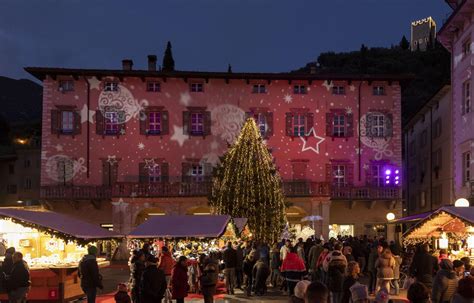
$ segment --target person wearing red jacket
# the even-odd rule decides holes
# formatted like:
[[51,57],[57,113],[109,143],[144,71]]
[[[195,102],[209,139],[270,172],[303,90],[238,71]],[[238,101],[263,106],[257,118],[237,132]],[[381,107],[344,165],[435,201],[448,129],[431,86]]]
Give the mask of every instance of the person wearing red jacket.
[[298,256],[296,247],[291,247],[289,252],[286,257],[283,261],[281,268],[281,272],[284,277],[288,287],[289,295],[290,296],[294,295],[294,290],[297,283],[302,280],[306,273],[306,268],[303,260]]
[[171,276],[171,286],[172,298],[176,300],[177,303],[184,303],[184,299],[187,295],[189,290],[188,278],[187,269],[188,271],[187,264],[187,258],[184,256],[180,256],[178,261],[173,268]]

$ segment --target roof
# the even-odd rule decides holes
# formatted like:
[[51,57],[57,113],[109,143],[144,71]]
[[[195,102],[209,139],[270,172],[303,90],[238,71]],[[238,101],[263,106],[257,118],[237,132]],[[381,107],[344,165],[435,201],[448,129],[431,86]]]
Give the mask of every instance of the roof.
[[[472,10],[474,9],[474,0],[463,0],[455,5],[450,5],[454,10],[438,32],[438,41],[443,44],[445,48],[451,51],[451,42],[454,37],[459,34],[458,31],[462,26],[466,18],[470,18]],[[448,2],[453,2],[452,0]]]
[[146,221],[133,230],[128,236],[130,238],[218,238],[224,233],[230,220],[230,216],[224,215],[166,215],[164,216],[152,216]]
[[389,223],[403,223],[416,221],[421,220],[433,213],[431,210],[430,212],[426,212],[408,216],[395,220],[394,220]]
[[64,238],[74,237],[82,242],[89,242],[94,240],[103,239],[119,238],[121,236],[117,234],[93,224],[65,215],[56,212],[48,211],[35,211],[16,208],[0,208],[0,217],[7,218],[11,218],[14,222],[25,226],[39,229],[51,234],[56,234],[57,233]]
[[396,81],[411,80],[414,76],[410,74],[354,74],[302,73],[249,73],[190,71],[172,71],[168,72],[162,71],[136,70],[132,70],[92,69],[56,68],[52,67],[26,67],[25,70],[39,80],[44,80],[47,75],[54,77],[58,76],[89,77],[103,77],[112,76],[120,78],[126,77],[153,78],[184,78],[185,80],[189,78],[210,79],[224,79],[226,80],[235,79],[252,80],[250,79],[263,80],[355,80],[378,81]]
[[241,233],[244,229],[247,224],[248,219],[246,218],[234,218],[233,221],[239,233]]

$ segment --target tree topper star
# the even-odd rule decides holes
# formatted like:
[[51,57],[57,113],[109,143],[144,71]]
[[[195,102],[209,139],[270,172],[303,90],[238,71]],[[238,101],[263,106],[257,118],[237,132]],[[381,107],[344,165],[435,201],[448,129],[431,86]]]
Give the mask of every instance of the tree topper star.
[[308,137],[312,135],[314,138],[318,140],[315,147],[311,146],[306,146],[308,142],[305,138],[301,137],[300,138],[300,139],[303,143],[302,152],[309,150],[310,150],[318,154],[319,154],[319,146],[325,139],[325,138],[318,136],[315,131],[314,128],[311,128],[307,135]]

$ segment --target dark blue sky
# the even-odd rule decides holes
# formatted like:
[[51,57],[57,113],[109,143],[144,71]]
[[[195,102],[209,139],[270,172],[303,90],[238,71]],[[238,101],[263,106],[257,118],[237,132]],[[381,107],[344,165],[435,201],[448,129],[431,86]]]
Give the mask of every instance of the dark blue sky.
[[298,68],[313,60],[322,52],[356,50],[363,43],[369,46],[387,46],[398,43],[404,33],[409,39],[411,21],[429,16],[435,18],[439,29],[450,10],[443,0],[213,0],[135,1],[107,0],[0,0],[0,75],[18,78],[29,76],[23,71],[23,66],[43,66],[101,68],[120,68],[122,58],[133,58],[136,69],[146,68],[146,54],[158,54],[160,63],[167,39],[172,40],[176,69],[193,70],[226,71],[228,62],[232,64],[234,71],[260,71],[264,72],[285,71]]

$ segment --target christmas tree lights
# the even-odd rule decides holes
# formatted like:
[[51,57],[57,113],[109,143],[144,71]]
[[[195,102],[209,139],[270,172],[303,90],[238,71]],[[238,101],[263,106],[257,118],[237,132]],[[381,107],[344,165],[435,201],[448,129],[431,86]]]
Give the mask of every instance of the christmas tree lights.
[[248,118],[235,144],[231,146],[222,159],[221,163],[214,172],[213,185],[209,201],[210,206],[214,208],[217,213],[229,215],[233,218],[244,217],[248,219],[248,224],[254,239],[268,243],[272,243],[278,240],[285,222],[285,205],[281,179],[274,165],[272,156],[262,138],[254,119]]

